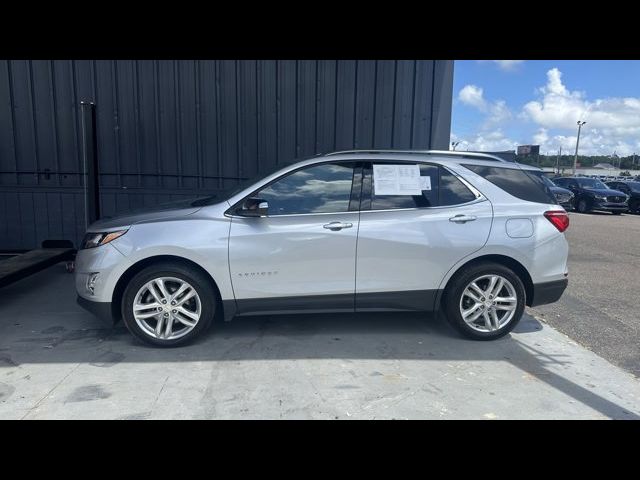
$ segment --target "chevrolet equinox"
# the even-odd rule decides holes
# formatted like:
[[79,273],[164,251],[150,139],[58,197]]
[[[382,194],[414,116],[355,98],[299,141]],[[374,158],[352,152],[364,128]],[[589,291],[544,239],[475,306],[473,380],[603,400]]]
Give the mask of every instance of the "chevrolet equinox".
[[443,311],[449,322],[465,336],[480,340],[496,339],[510,332],[521,319],[525,307],[558,301],[566,287],[568,246],[564,233],[570,222],[567,214],[534,169],[487,155],[463,152],[373,150],[337,152],[300,161],[248,182],[227,193],[99,221],[90,226],[77,255],[75,282],[80,305],[115,322],[121,318],[130,332],[144,342],[163,347],[183,345],[204,332],[216,318],[227,321],[241,315],[314,312]]

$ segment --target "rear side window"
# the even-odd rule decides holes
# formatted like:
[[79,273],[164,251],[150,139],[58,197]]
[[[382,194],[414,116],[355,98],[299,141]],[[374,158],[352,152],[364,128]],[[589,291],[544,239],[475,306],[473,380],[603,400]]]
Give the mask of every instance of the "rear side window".
[[516,169],[477,165],[463,165],[467,168],[512,195],[523,200],[532,202],[548,204],[556,204],[557,202],[554,196],[541,178],[532,173],[528,173],[524,170]]
[[476,199],[476,197],[457,177],[447,170],[440,168],[439,206],[446,206],[457,205],[470,202]]
[[[447,170],[436,165],[424,164],[419,164],[420,176],[425,188],[421,191],[421,195],[385,195],[377,194],[372,179],[372,171],[370,165],[365,171],[364,188],[363,193],[364,195],[362,209],[382,210],[412,208],[424,208],[442,206],[454,206],[474,201],[477,197],[457,177]],[[384,164],[393,164],[393,162],[376,162],[377,165]]]
[[[376,195],[374,182],[371,182],[371,209],[376,210],[380,210],[410,208],[420,208],[437,206],[437,200],[439,179],[438,166],[422,164],[420,167],[420,177],[429,177],[430,185],[430,190],[422,190],[421,195]],[[367,171],[371,176],[371,169]]]

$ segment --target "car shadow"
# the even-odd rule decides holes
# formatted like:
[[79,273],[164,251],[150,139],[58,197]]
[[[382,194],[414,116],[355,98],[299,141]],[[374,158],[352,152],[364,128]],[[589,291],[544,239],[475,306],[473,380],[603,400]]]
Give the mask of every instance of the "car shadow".
[[[334,359],[425,360],[425,368],[437,367],[437,361],[484,362],[507,362],[529,375],[609,418],[640,419],[638,415],[557,373],[558,367],[568,368],[573,365],[573,357],[563,354],[550,354],[536,347],[534,342],[523,342],[511,334],[491,342],[472,341],[462,337],[440,315],[415,313],[356,313],[258,316],[254,317],[238,317],[230,322],[219,322],[208,332],[192,344],[181,348],[159,349],[138,343],[121,323],[114,326],[106,326],[76,305],[71,275],[48,272],[49,282],[34,278],[23,280],[22,285],[9,286],[2,294],[22,288],[21,299],[0,305],[0,369],[35,363],[76,363],[107,367],[123,362],[189,362],[200,361],[229,362],[263,360]],[[519,337],[536,334],[545,327],[531,315],[525,315],[514,331]]]

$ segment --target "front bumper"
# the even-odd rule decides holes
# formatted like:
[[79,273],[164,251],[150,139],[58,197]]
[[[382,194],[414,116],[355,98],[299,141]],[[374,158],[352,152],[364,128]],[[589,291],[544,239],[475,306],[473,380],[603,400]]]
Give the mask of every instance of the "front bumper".
[[104,302],[92,301],[82,297],[79,294],[77,297],[77,303],[83,308],[96,316],[100,319],[112,325],[116,322],[116,316],[113,310],[112,302]]
[[531,301],[527,302],[529,307],[533,307],[546,304],[553,303],[560,299],[568,284],[568,279],[563,279],[555,281],[536,284],[533,285],[533,293]]
[[619,211],[623,212],[628,211],[628,203],[620,203],[598,202],[594,202],[592,209],[596,210],[609,211]]
[[[131,264],[112,244],[107,244],[96,248],[79,250],[76,256],[75,265],[75,281],[76,291],[78,295],[92,302],[111,302],[113,297],[113,293],[118,280],[122,274]],[[88,280],[95,274],[95,280],[93,283],[93,292],[88,289]]]

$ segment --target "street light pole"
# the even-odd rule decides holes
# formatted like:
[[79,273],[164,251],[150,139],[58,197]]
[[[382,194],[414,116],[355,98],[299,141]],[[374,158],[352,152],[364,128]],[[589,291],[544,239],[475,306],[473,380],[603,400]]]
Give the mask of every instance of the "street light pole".
[[459,141],[457,142],[451,142],[453,152],[454,151],[455,151],[457,146],[462,142]]
[[579,143],[581,128],[587,122],[583,121],[579,121],[581,120],[577,121],[578,129],[575,154],[573,168],[573,174],[575,177],[576,171],[577,161],[578,155],[578,151]]

